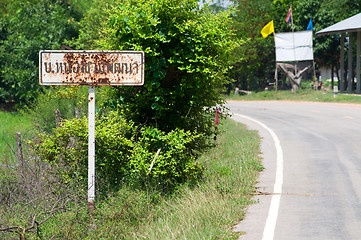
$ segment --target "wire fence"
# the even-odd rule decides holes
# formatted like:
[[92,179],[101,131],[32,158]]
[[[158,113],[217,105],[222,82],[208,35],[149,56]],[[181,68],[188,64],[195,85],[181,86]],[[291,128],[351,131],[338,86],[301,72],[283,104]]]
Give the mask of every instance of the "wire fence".
[[23,164],[32,161],[39,159],[39,158],[34,152],[28,142],[31,138],[32,140],[36,134],[34,129],[31,129],[24,133],[17,132],[13,138],[5,137],[4,131],[1,135],[0,141],[0,145],[2,150],[0,153],[0,167],[12,169],[16,169]]
[[76,212],[85,206],[85,198],[80,183],[76,181],[70,183],[64,181],[58,171],[66,167],[60,164],[54,165],[42,160],[33,150],[30,144],[28,144],[28,139],[34,139],[35,134],[35,130],[30,130],[24,134],[18,133],[14,138],[10,140],[1,136],[0,141],[5,147],[6,158],[2,159],[0,166],[0,239],[13,239],[17,237],[24,240],[28,236],[41,238],[39,234],[41,225],[56,216],[56,213],[68,212],[69,211]]

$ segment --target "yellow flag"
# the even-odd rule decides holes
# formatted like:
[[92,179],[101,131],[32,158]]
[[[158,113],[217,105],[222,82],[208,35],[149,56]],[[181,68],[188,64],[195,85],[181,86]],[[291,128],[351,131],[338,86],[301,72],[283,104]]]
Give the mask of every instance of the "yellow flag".
[[265,38],[269,35],[274,32],[274,27],[273,20],[271,21],[266,25],[265,25],[261,31],[261,33],[263,37],[264,38]]

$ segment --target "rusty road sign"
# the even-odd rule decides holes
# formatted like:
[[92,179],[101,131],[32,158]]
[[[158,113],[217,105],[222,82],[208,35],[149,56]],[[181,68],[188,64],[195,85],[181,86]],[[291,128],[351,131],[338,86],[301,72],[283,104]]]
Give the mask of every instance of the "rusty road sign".
[[41,85],[88,85],[88,178],[88,207],[94,221],[95,195],[95,103],[95,86],[100,85],[137,86],[144,84],[144,52],[140,51],[95,51],[91,50],[83,51],[73,50],[69,51],[55,50],[43,50],[39,52],[39,81]]
[[44,50],[39,52],[39,65],[40,85],[116,85],[125,86],[144,85],[144,52],[140,51],[97,51],[89,50],[85,51],[77,50],[66,51],[60,50]]

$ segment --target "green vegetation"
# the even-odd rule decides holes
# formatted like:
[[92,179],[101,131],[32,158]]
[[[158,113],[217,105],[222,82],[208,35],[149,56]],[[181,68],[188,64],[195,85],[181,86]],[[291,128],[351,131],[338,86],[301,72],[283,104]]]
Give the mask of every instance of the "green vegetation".
[[[223,101],[220,91],[229,81],[227,74],[233,60],[232,51],[244,41],[233,39],[231,11],[214,14],[207,10],[200,9],[196,0],[183,0],[105,1],[101,4],[90,4],[86,8],[79,2],[43,0],[31,2],[7,4],[3,10],[7,14],[2,18],[0,50],[3,54],[0,58],[0,102],[15,102],[22,113],[32,119],[37,134],[27,140],[24,158],[14,169],[6,167],[0,178],[0,205],[1,224],[0,233],[20,237],[72,239],[87,238],[121,238],[137,232],[146,220],[158,220],[162,218],[163,208],[171,200],[177,202],[191,190],[199,189],[200,195],[210,194],[213,190],[223,197],[233,191],[219,176],[216,186],[203,187],[212,176],[206,173],[207,162],[202,163],[199,156],[211,147],[210,137],[214,128],[213,118],[216,104],[221,109]],[[143,50],[146,55],[145,85],[141,87],[97,87],[96,124],[96,209],[94,222],[98,227],[89,231],[89,219],[85,203],[87,183],[87,142],[86,93],[82,87],[40,87],[37,80],[38,49],[59,49],[63,43],[71,47],[88,47],[92,49],[123,50]],[[233,173],[225,166],[221,168],[222,179]],[[224,230],[229,214],[217,230],[217,236]],[[240,193],[236,192],[238,206],[242,205]],[[256,173],[260,163],[251,163]],[[211,166],[215,172],[217,177],[217,166]],[[99,28],[86,31],[94,26]],[[118,226],[126,226],[125,231]]]
[[16,133],[19,132],[24,136],[30,137],[34,135],[34,133],[32,130],[32,119],[27,116],[14,112],[6,112],[0,111],[0,164],[7,164],[12,166],[16,161],[16,154],[15,156],[16,148]]
[[[232,227],[244,217],[246,205],[251,203],[250,199],[258,173],[262,168],[259,156],[259,138],[256,132],[247,130],[244,126],[231,120],[225,120],[220,128],[222,135],[218,137],[217,146],[204,153],[199,159],[199,163],[206,168],[202,180],[195,184],[183,184],[178,186],[176,191],[165,195],[150,186],[146,189],[138,189],[126,184],[118,191],[97,203],[94,222],[97,228],[91,228],[89,217],[83,202],[72,200],[63,211],[58,212],[36,230],[29,231],[26,235],[29,239],[37,239],[37,236],[46,239],[53,237],[57,239],[204,239],[237,239],[239,234],[232,232]],[[20,213],[25,217],[11,221],[14,223],[19,222],[25,225],[31,204]],[[1,208],[0,213],[2,217],[2,222],[7,222],[8,218],[12,218],[6,208]],[[7,238],[19,236],[15,233],[0,233],[1,238]],[[57,191],[65,190],[59,187]]]
[[[230,75],[235,81],[232,86],[229,86],[229,91],[237,87],[243,90],[254,91],[263,90],[270,82],[274,83],[275,55],[274,40],[271,36],[264,39],[260,33],[261,29],[269,22],[273,19],[276,33],[283,32],[292,32],[291,26],[287,24],[285,20],[291,4],[294,27],[294,31],[305,31],[311,18],[312,20],[315,33],[329,26],[354,15],[360,12],[361,1],[335,0],[235,0],[237,11],[234,17],[234,25],[237,36],[248,41],[244,44],[239,53],[242,56],[239,62],[235,63]],[[340,78],[339,74],[335,73],[339,72],[340,52],[340,35],[335,34],[331,35],[323,36],[313,38],[314,57],[316,65],[316,71],[322,66],[326,66],[332,68],[332,77]],[[348,70],[345,65],[345,77]],[[344,49],[348,48],[346,43]],[[347,55],[345,61],[347,65]]]
[[0,102],[9,102],[14,101],[18,104],[31,103],[44,89],[39,85],[38,76],[38,67],[39,61],[38,54],[40,49],[60,49],[67,39],[71,39],[77,36],[78,32],[78,22],[82,14],[81,14],[78,2],[74,1],[74,6],[68,2],[49,0],[42,0],[38,1],[10,1],[0,7],[8,13],[0,17]]
[[[315,30],[350,16],[358,9],[361,1],[337,0],[339,8],[334,8],[336,0],[327,1],[301,0],[235,0],[233,9],[222,11],[215,6],[200,9],[197,0],[72,0],[0,1],[0,103],[16,104],[18,113],[0,113],[0,154],[2,167],[0,178],[0,237],[76,239],[126,238],[169,239],[190,239],[237,238],[230,228],[241,218],[244,205],[249,203],[249,199],[257,173],[262,167],[258,158],[259,139],[255,134],[228,120],[222,128],[223,135],[215,147],[210,140],[214,127],[214,115],[216,108],[223,108],[222,92],[238,87],[245,90],[261,90],[273,79],[274,55],[273,38],[261,38],[260,31],[267,22],[274,19],[277,32],[291,30],[284,20],[291,2],[296,30],[303,30],[309,18],[313,18]],[[38,85],[38,51],[48,49],[70,48],[77,49],[140,50],[145,52],[145,85],[141,87],[97,87],[96,115],[97,193],[94,227],[90,223],[86,207],[87,157],[87,92],[85,87],[44,87]],[[344,95],[333,98],[332,93],[311,90],[307,87],[295,93],[270,91],[232,98],[252,100],[287,99],[315,101],[349,101],[353,97]],[[328,39],[315,39],[315,56],[318,64],[336,66],[338,61],[337,36]],[[21,132],[29,145],[24,143],[24,161],[18,164],[15,155],[15,132]],[[56,127],[55,109],[60,111],[62,123]]]
[[270,91],[258,92],[254,92],[248,95],[237,95],[231,94],[225,98],[231,100],[254,101],[261,100],[265,101],[272,100],[299,101],[322,102],[328,102],[351,103],[361,103],[361,96],[357,95],[347,94],[337,94],[335,97],[332,91],[325,91],[323,90],[317,91],[310,89],[301,89],[295,93],[288,90]]
[[[197,156],[195,152],[197,141],[202,135],[178,129],[166,133],[151,127],[140,128],[132,122],[128,122],[117,112],[110,112],[105,116],[99,116],[96,121],[96,161],[99,190],[104,196],[121,187],[125,183],[141,187],[145,184],[151,185],[164,192],[168,192],[181,183],[196,181],[201,175],[202,167],[196,162]],[[66,181],[87,179],[88,127],[87,118],[78,119],[66,120],[51,134],[40,134],[37,143],[33,143],[36,153],[45,161],[57,165],[62,164],[68,167],[59,170]],[[154,156],[159,148],[159,153],[153,163]],[[83,181],[84,189],[88,183]]]
[[197,0],[180,1],[168,0],[153,0],[143,1],[125,0],[122,4],[108,11],[109,17],[109,24],[104,27],[99,43],[102,49],[123,50],[143,50],[146,56],[145,73],[145,83],[143,87],[128,87],[120,88],[127,91],[116,91],[111,96],[111,101],[116,101],[128,119],[141,123],[145,122],[166,131],[178,128],[204,133],[208,133],[213,120],[208,116],[214,116],[214,111],[208,110],[217,104],[222,104],[219,90],[229,83],[226,74],[232,63],[232,52],[238,44],[234,41],[229,11],[216,15],[199,8]]

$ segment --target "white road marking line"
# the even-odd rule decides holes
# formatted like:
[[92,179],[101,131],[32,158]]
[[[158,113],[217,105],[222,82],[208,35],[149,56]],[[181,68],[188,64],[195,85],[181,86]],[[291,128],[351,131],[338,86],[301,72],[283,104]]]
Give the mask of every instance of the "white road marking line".
[[274,131],[267,126],[261,122],[257,120],[247,116],[235,113],[234,115],[250,120],[256,123],[268,131],[272,137],[276,148],[277,160],[277,164],[276,175],[273,193],[270,206],[269,211],[264,230],[262,240],[273,240],[279,209],[281,196],[282,192],[283,176],[283,152],[278,138]]

